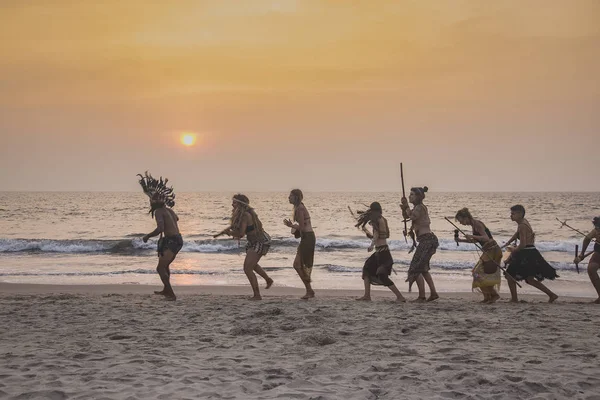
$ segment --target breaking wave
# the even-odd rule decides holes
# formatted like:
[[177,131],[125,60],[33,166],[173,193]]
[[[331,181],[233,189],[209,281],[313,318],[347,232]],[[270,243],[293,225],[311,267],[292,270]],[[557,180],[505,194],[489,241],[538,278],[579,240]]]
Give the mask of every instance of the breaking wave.
[[[156,241],[145,243],[138,237],[118,240],[64,240],[42,239],[0,239],[0,253],[32,252],[47,253],[114,253],[127,255],[156,249]],[[184,240],[183,252],[202,253],[232,253],[243,251],[246,241],[226,240]],[[316,243],[317,251],[340,251],[356,249],[367,249],[370,244],[369,240],[337,239],[319,238]],[[538,242],[536,246],[542,252],[565,252],[572,253],[579,242],[571,240],[563,241]],[[458,247],[453,240],[441,239],[439,250],[448,251],[475,251],[476,247],[471,244],[461,243]],[[272,243],[272,250],[281,247],[296,247],[299,241],[289,238],[273,238]],[[389,246],[392,251],[410,250],[410,245],[401,240],[388,240]]]

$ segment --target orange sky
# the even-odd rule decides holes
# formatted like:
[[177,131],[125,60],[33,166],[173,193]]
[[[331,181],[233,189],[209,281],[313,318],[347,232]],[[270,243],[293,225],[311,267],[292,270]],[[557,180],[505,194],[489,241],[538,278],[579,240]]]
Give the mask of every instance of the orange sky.
[[[408,185],[428,185],[432,191],[600,190],[597,162],[600,120],[600,1],[579,0],[480,1],[476,0],[414,1],[176,1],[174,6],[138,0],[90,2],[8,0],[0,4],[0,177],[4,190],[136,190],[135,173],[146,170],[168,176],[178,190],[286,190],[296,186],[308,190],[398,190],[398,163],[404,161]],[[200,145],[186,149],[178,143],[180,131],[199,132]]]

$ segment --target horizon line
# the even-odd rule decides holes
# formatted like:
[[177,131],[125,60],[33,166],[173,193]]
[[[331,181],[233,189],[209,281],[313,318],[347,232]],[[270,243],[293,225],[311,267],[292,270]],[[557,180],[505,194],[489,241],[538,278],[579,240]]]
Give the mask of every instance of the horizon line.
[[[438,191],[428,191],[428,195],[438,193],[600,193],[600,191],[586,190],[543,190],[525,191],[503,190],[499,191],[487,190],[442,190]],[[135,193],[142,192],[137,190],[133,191],[125,190],[0,190],[0,193]],[[177,193],[238,193],[242,192],[251,193],[285,193],[292,189],[284,190],[227,190],[224,189],[220,190],[181,191]],[[400,193],[402,190],[302,190],[306,193]]]

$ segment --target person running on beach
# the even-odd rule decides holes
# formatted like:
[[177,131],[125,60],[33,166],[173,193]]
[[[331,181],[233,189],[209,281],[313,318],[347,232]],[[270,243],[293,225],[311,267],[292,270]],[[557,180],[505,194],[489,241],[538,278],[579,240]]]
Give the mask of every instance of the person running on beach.
[[162,291],[156,291],[155,294],[162,295],[168,300],[175,301],[176,297],[174,292],[170,283],[170,265],[174,260],[183,245],[183,240],[178,227],[178,217],[172,209],[175,205],[173,189],[166,186],[168,179],[163,181],[162,177],[158,180],[154,179],[151,175],[146,172],[145,176],[140,175],[139,182],[143,190],[150,198],[150,205],[151,207],[149,212],[156,221],[157,227],[156,229],[142,238],[144,244],[152,237],[160,235],[157,246],[158,260],[157,271],[164,286]]
[[518,302],[516,281],[520,281],[524,280],[530,285],[534,287],[548,295],[550,304],[559,297],[549,289],[541,282],[545,279],[553,280],[558,276],[555,269],[545,260],[541,254],[535,247],[535,234],[530,224],[525,218],[525,208],[521,205],[516,205],[511,208],[510,219],[518,224],[518,228],[516,232],[502,247],[506,247],[518,239],[519,243],[517,247],[507,249],[511,253],[505,262],[508,266],[506,273],[510,275],[515,280],[506,278],[511,294],[511,302]]
[[[371,284],[380,285],[388,287],[396,296],[397,301],[405,303],[405,299],[394,283],[389,277],[392,271],[393,261],[387,242],[387,238],[389,238],[389,230],[387,221],[382,215],[382,208],[379,202],[373,202],[367,211],[359,213],[358,221],[355,226],[361,228],[368,238],[373,239],[368,249],[369,252],[375,250],[373,254],[367,259],[363,267],[362,276],[364,283],[365,292],[363,297],[356,300],[371,301],[371,294],[370,296]],[[372,225],[372,233],[366,228],[366,224]]]
[[[288,199],[290,204],[294,205],[293,221],[287,218],[283,221],[285,225],[291,229],[295,237],[301,239],[297,251],[293,264],[294,269],[296,270],[306,288],[306,294],[300,298],[305,299],[313,298],[315,293],[311,285],[311,275],[313,266],[316,238],[311,223],[310,215],[307,209],[303,203],[303,192],[299,189],[293,189],[290,193]],[[292,223],[297,221],[297,224]]]
[[597,271],[600,269],[600,217],[595,217],[593,220],[594,229],[584,238],[580,254],[575,258],[574,262],[577,264],[583,260],[585,256],[585,252],[591,241],[595,239],[594,247],[594,251],[590,259],[588,266],[588,275],[599,297],[593,302],[600,305],[600,278]]
[[483,303],[495,303],[500,297],[497,291],[500,287],[501,281],[501,277],[499,265],[502,259],[502,251],[497,243],[493,238],[491,233],[484,223],[473,218],[468,208],[463,208],[457,212],[455,218],[459,223],[472,227],[472,234],[468,235],[464,238],[456,238],[456,242],[477,243],[481,246],[483,251],[478,262],[472,270],[473,280],[472,286],[473,290],[479,289],[482,293],[484,297]]
[[[418,244],[409,268],[407,281],[409,284],[409,292],[415,280],[418,286],[419,294],[416,301],[433,301],[439,298],[431,274],[429,273],[431,257],[436,253],[436,250],[439,245],[438,239],[434,233],[430,231],[430,220],[427,207],[423,203],[428,187],[411,187],[409,201],[415,206],[411,210],[406,197],[402,197],[401,209],[404,219],[412,221],[412,229],[416,235]],[[430,291],[430,296],[426,300],[424,280],[428,284]]]
[[246,254],[244,262],[244,271],[251,285],[253,292],[253,296],[250,300],[262,300],[255,272],[259,274],[266,282],[266,290],[272,286],[273,281],[261,267],[258,263],[262,257],[268,253],[270,247],[271,239],[269,235],[264,231],[262,224],[253,208],[249,207],[249,201],[248,197],[242,194],[235,194],[232,199],[232,214],[230,226],[219,234],[226,234],[231,236],[236,239],[240,239],[245,236],[247,237]]

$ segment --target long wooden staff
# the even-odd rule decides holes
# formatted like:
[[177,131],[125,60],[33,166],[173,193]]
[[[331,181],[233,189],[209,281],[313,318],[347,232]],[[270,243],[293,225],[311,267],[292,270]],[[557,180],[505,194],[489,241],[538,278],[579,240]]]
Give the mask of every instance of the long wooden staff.
[[[518,287],[522,288],[522,287],[519,283],[512,275],[508,274],[505,268],[504,268],[498,263],[490,257],[490,260],[493,262],[503,271],[505,276],[515,282]],[[467,234],[464,232],[456,225],[446,217],[444,217],[445,220],[455,227],[456,230],[466,237]],[[488,253],[476,242],[472,243],[483,253]]]
[[[407,239],[407,235],[411,237],[412,242],[412,246],[409,250],[408,254],[410,254],[414,251],[417,246],[415,235],[412,229],[412,225],[410,231],[408,231],[407,224],[408,220],[403,218],[404,228],[403,234],[405,238],[406,243],[408,243]],[[405,190],[403,174],[403,165],[404,164],[400,163],[401,175],[402,190],[403,198],[405,198]]]
[[[400,163],[401,176],[402,192],[403,197],[407,197],[405,195],[405,188],[403,174],[403,165],[404,164]],[[404,229],[403,234],[405,238],[405,242],[408,243],[407,236],[408,232],[407,225],[407,221],[403,218],[404,225]]]

